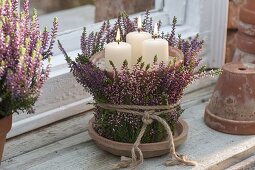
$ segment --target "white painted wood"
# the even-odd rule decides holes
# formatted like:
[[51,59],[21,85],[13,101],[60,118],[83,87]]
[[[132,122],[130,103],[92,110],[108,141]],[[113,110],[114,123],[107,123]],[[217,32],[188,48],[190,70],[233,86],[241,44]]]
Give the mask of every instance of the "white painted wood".
[[[205,108],[206,103],[199,104],[188,109],[184,112],[183,117],[189,126],[189,133],[187,141],[177,149],[177,152],[187,155],[193,160],[198,161],[198,166],[195,167],[177,166],[170,167],[174,170],[186,170],[191,169],[196,170],[213,169],[222,170],[226,168],[225,165],[229,165],[229,160],[238,156],[241,160],[246,154],[246,152],[255,152],[255,136],[241,136],[224,134],[213,130],[207,127],[203,122],[204,106]],[[75,169],[79,170],[80,169],[92,170],[97,169],[110,169],[113,163],[118,162],[119,158],[103,151],[97,148],[88,136],[86,132],[84,132],[70,137],[39,148],[12,158],[3,162],[2,163],[2,169],[18,169],[41,170],[45,169],[50,170]],[[144,163],[138,168],[142,170],[149,170],[153,169],[162,170],[169,169],[169,167],[164,167],[163,162],[168,158],[166,156],[156,158],[146,159]]]
[[209,67],[214,68],[221,68],[221,67],[225,62],[225,54],[227,30],[228,8],[229,0],[212,0],[210,1],[200,0],[201,8],[201,20],[203,24],[200,25],[200,30],[206,30],[210,32],[210,36],[208,38],[208,47],[210,51],[210,56],[207,58]]
[[172,21],[172,19],[175,15],[178,19],[178,21],[177,25],[180,25],[185,24],[186,13],[187,5],[187,1],[189,0],[167,0],[165,1],[164,2],[164,7],[163,11],[167,13],[169,18],[169,24],[173,24],[171,23]]
[[70,137],[76,134],[78,134],[86,131],[87,130],[87,126],[89,119],[91,119],[93,115],[93,111],[88,111],[90,112],[83,113],[64,120],[55,123],[36,130],[28,133],[23,134],[17,137],[9,139],[5,146],[5,150],[3,160],[11,159],[12,158],[34,150],[50,144]]
[[83,6],[82,6],[70,9],[59,11],[51,13],[45,15],[41,15],[39,16],[39,20],[41,28],[42,29],[46,26],[49,28],[53,27],[52,26],[52,22],[54,17],[56,17],[58,18],[59,26],[59,31],[60,33],[64,31],[75,29],[81,27],[83,27],[90,24],[94,24],[95,22],[95,6],[93,5],[85,5]]
[[155,0],[155,10],[157,10],[158,11],[163,9],[164,5],[164,0]]
[[55,122],[60,120],[77,114],[94,108],[93,105],[89,105],[88,103],[93,101],[91,96],[90,98],[86,98],[70,104],[62,106],[58,108],[39,114],[30,117],[13,123],[11,131],[8,133],[7,138],[9,138],[20,135],[20,134],[25,133],[38,128]]
[[229,0],[191,0],[193,1],[188,1],[186,17],[186,24],[193,28],[193,30],[200,34],[202,38],[205,42],[205,50],[208,50],[208,54],[206,56],[206,64],[211,68],[220,68],[224,64],[225,54],[226,33],[227,29],[228,6]]

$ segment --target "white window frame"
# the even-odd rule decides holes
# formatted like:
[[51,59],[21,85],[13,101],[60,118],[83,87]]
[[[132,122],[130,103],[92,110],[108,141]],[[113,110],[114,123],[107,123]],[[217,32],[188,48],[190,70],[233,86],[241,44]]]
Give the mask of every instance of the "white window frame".
[[[205,40],[205,45],[203,53],[204,57],[204,63],[213,68],[220,68],[224,63],[227,19],[228,7],[228,0],[156,0],[155,8],[151,14],[155,21],[160,19],[163,24],[162,31],[170,31],[172,16],[177,16],[178,20],[177,33],[181,33],[184,38],[192,37],[199,33],[201,38]],[[43,88],[43,94],[36,104],[36,114],[29,116],[22,116],[25,118],[14,117],[13,127],[11,131],[8,135],[8,138],[13,137],[32,130],[60,120],[89,110],[94,107],[88,104],[93,98],[84,92],[83,88],[76,82],[69,69],[64,58],[64,57],[55,44],[54,51],[55,55],[52,60],[52,69],[49,80],[48,80]],[[59,34],[58,39],[62,42],[64,47],[68,52],[70,56],[75,57],[78,52],[80,52],[80,37],[82,32],[82,28],[78,28],[66,31]],[[101,24],[100,22],[95,24],[89,25],[87,27],[88,32],[98,30]],[[140,13],[130,16],[135,17],[142,14]],[[114,22],[113,18],[110,22]],[[161,8],[163,3],[163,9]]]

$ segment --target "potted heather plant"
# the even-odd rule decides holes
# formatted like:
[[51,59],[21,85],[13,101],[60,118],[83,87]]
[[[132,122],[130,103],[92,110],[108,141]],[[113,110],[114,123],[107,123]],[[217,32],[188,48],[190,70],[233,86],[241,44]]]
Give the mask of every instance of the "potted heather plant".
[[[116,155],[128,156],[132,156],[132,160],[123,157],[122,161],[115,168],[127,167],[131,164],[135,166],[142,162],[144,157],[153,157],[168,153],[170,148],[170,153],[173,159],[167,160],[166,165],[172,165],[182,163],[189,165],[195,165],[195,163],[186,159],[186,157],[179,156],[175,153],[174,144],[179,145],[184,142],[186,135],[187,125],[179,118],[183,111],[179,102],[183,95],[184,89],[194,81],[202,77],[217,74],[219,71],[214,71],[206,72],[204,66],[198,67],[201,60],[198,56],[204,42],[199,40],[198,36],[188,40],[183,40],[180,35],[175,37],[176,18],[173,19],[173,24],[171,33],[161,34],[160,37],[168,41],[174,60],[168,63],[158,62],[155,56],[153,65],[147,65],[143,62],[142,57],[138,59],[136,64],[129,68],[127,61],[124,61],[121,70],[117,70],[113,62],[109,61],[114,71],[110,72],[103,69],[104,48],[107,43],[114,41],[117,28],[119,28],[122,41],[126,41],[126,35],[130,32],[137,30],[136,23],[138,19],[132,20],[126,15],[122,14],[117,19],[116,23],[112,26],[108,21],[104,22],[101,28],[98,32],[91,32],[88,36],[85,28],[81,38],[81,46],[82,52],[73,62],[66,52],[59,41],[59,47],[64,54],[74,76],[81,85],[89,92],[93,95],[95,102],[95,109],[94,118],[90,121],[89,128],[89,133],[99,147]],[[151,33],[153,32],[152,23],[152,19],[147,11],[145,17],[142,23],[142,30]],[[161,25],[159,21],[158,25]]]
[[39,29],[39,25],[36,10],[30,18],[29,7],[29,0],[25,0],[23,6],[23,11],[19,12],[17,11],[18,7],[18,0],[6,1],[8,0],[0,0],[0,13],[1,17],[0,22],[0,33],[1,31],[0,40],[0,161],[1,161],[6,135],[11,128],[12,122],[12,114],[22,112],[33,113],[33,105],[38,98],[40,93],[40,90],[47,78],[49,73],[49,64],[42,62],[48,59],[52,56],[52,49],[56,36],[58,24],[57,20],[54,19],[52,31],[50,34],[46,29],[41,33]]

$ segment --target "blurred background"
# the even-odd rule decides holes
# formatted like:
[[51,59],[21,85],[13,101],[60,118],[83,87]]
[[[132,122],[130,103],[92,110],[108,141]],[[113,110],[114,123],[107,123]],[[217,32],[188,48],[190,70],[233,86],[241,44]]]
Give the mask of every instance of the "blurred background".
[[[50,27],[48,20],[55,16],[59,18],[60,22],[60,32],[66,31],[71,29],[75,29],[81,27],[98,22],[108,19],[111,19],[117,17],[120,11],[124,11],[125,10],[128,14],[132,14],[143,11],[147,9],[155,9],[155,0],[30,0],[33,8],[37,8],[40,18],[41,25]],[[237,32],[237,25],[239,17],[240,6],[244,4],[244,0],[229,0],[229,11],[228,28],[226,54],[226,62],[231,62],[236,48],[236,41],[235,36]],[[21,0],[22,3],[24,0]]]
[[[116,18],[121,11],[125,11],[129,14],[133,14],[139,12],[145,11],[147,9],[154,9],[155,4],[155,0],[31,0],[31,9],[36,8],[38,12],[41,25],[50,26],[48,20],[55,16],[59,18],[60,22],[60,32],[81,27],[108,19]],[[21,4],[22,2],[25,0],[21,0]],[[162,1],[158,0],[156,1]]]
[[[30,0],[32,7],[32,8],[36,8],[38,11],[39,15],[41,15],[45,14],[62,10],[67,9],[68,9],[81,6],[90,4],[94,4],[94,1],[92,0],[52,0]],[[21,0],[21,3],[25,2],[23,1],[25,0]]]

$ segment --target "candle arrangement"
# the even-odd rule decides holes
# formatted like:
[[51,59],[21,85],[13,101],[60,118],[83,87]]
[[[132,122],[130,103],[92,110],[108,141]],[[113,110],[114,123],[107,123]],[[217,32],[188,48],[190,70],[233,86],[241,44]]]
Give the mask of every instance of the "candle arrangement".
[[[113,26],[106,20],[100,29],[97,33],[91,32],[88,36],[85,28],[81,38],[81,44],[82,52],[73,62],[66,52],[59,41],[59,47],[64,54],[73,74],[77,80],[87,91],[93,95],[95,102],[95,110],[94,119],[90,121],[90,134],[99,147],[116,155],[131,156],[132,159],[123,158],[121,162],[114,168],[122,168],[130,165],[134,167],[143,162],[143,157],[159,156],[170,152],[171,158],[164,164],[168,166],[178,164],[195,165],[195,162],[188,160],[186,157],[178,156],[175,151],[174,142],[178,135],[178,128],[180,124],[179,118],[183,111],[180,105],[180,100],[186,87],[194,81],[202,77],[216,75],[220,71],[212,71],[206,72],[204,66],[198,68],[201,60],[198,56],[204,42],[199,40],[198,36],[187,40],[175,36],[176,18],[174,18],[171,33],[164,33],[158,34],[161,24],[160,22],[156,23],[153,29],[152,19],[147,11],[144,19],[140,24],[141,18],[131,20],[128,16],[123,14],[118,17],[116,22]],[[148,152],[142,149],[155,144],[164,145],[164,149],[160,151],[154,148],[157,154],[146,153]],[[98,55],[105,59],[105,63],[104,67],[97,67]],[[117,150],[119,145],[120,149],[124,144],[128,144],[128,155],[122,149]],[[100,140],[96,140],[95,136],[101,137]]]

